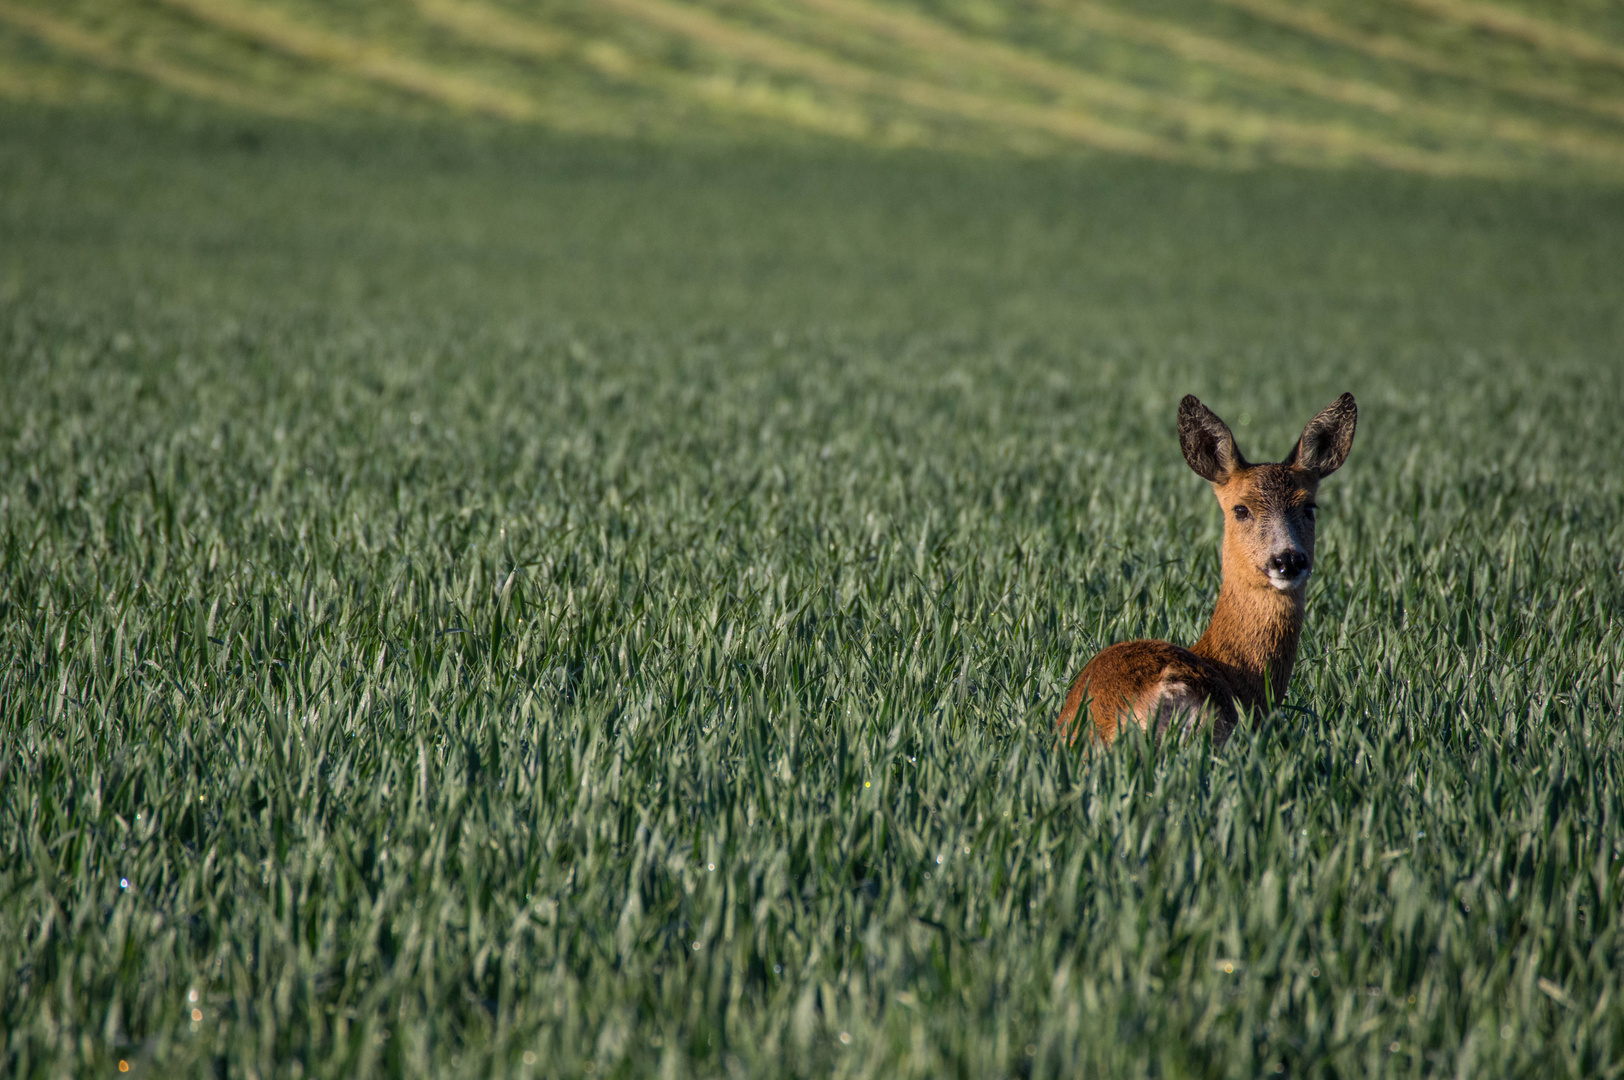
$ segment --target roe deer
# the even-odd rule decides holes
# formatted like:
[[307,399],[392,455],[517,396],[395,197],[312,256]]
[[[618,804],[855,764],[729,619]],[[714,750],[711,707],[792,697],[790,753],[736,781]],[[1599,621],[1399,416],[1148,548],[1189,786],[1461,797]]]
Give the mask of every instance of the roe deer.
[[1225,516],[1221,587],[1208,629],[1189,650],[1158,639],[1114,643],[1094,657],[1073,681],[1056,725],[1067,739],[1077,738],[1074,722],[1085,699],[1097,738],[1109,746],[1126,718],[1160,736],[1176,721],[1186,733],[1210,722],[1215,744],[1221,745],[1239,720],[1238,706],[1257,717],[1283,699],[1296,657],[1315,545],[1315,495],[1319,481],[1344,464],[1354,437],[1357,415],[1353,395],[1345,393],[1310,421],[1287,458],[1279,464],[1249,464],[1240,453],[1228,426],[1193,396],[1184,396],[1179,409],[1179,438],[1188,465],[1211,484]]

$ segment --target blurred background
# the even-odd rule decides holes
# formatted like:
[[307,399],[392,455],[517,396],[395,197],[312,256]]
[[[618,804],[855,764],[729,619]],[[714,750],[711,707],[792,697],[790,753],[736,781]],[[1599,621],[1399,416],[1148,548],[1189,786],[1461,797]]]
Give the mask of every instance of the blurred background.
[[1624,5],[1597,0],[814,0],[0,0],[0,101],[113,106],[163,113],[200,102],[267,117],[356,120],[364,117],[469,118],[555,131],[672,140],[808,139],[1042,156],[1091,151],[1227,167],[1273,161],[1328,167],[1358,165],[1439,176],[1624,175]]

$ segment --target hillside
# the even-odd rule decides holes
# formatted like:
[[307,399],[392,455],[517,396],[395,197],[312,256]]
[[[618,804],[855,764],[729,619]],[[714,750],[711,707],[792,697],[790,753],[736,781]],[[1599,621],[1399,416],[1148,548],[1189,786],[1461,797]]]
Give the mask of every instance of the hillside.
[[1050,155],[1084,150],[1233,167],[1273,161],[1312,166],[1362,165],[1431,175],[1624,177],[1624,10],[1615,5],[1456,0],[1180,0],[1135,4],[1077,0],[385,0],[0,0],[0,100],[167,111],[203,103],[248,113],[300,117],[476,117],[561,131],[677,139],[833,138],[869,144]]

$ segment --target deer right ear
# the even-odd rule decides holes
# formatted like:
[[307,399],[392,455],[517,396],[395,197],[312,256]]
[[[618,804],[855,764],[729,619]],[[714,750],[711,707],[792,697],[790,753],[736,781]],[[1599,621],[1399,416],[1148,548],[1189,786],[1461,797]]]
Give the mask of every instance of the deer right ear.
[[1187,462],[1192,470],[1213,483],[1224,483],[1235,470],[1247,464],[1236,446],[1232,433],[1221,419],[1192,395],[1186,395],[1181,401],[1178,418],[1179,438]]
[[1340,467],[1346,460],[1354,438],[1357,420],[1357,410],[1352,393],[1343,393],[1339,398],[1310,421],[1299,440],[1283,464],[1307,471],[1322,479]]

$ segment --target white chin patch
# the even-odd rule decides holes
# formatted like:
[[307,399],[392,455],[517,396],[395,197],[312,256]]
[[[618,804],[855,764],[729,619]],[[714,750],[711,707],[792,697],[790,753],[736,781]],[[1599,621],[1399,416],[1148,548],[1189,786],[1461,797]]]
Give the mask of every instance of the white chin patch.
[[1296,575],[1290,576],[1269,572],[1268,577],[1270,584],[1279,591],[1289,591],[1304,586],[1309,576],[1309,572],[1305,571]]

